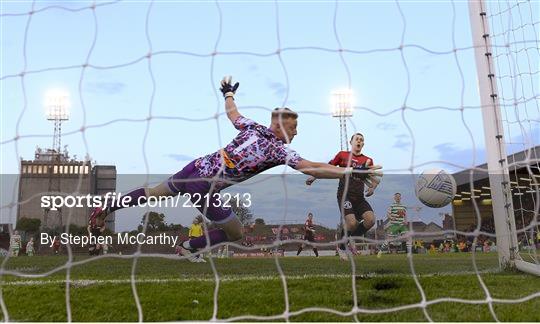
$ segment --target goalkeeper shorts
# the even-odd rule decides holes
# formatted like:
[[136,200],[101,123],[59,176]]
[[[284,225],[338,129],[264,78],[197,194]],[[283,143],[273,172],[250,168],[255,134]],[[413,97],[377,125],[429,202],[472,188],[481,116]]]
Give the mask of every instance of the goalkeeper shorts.
[[188,196],[194,206],[204,215],[210,220],[216,223],[225,223],[235,216],[230,207],[224,206],[224,202],[220,198],[217,191],[211,191],[211,185],[207,180],[200,178],[199,172],[195,165],[195,161],[192,161],[180,171],[169,178],[167,181],[169,188],[173,194],[184,194]]

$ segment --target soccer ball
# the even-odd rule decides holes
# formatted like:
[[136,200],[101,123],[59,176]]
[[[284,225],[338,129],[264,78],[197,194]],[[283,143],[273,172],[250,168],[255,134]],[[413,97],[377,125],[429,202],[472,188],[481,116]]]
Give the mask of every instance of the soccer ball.
[[417,179],[415,189],[415,193],[418,199],[426,206],[434,208],[440,208],[449,204],[453,199],[456,193],[457,186],[454,178],[444,170],[440,169],[430,169],[421,173]]

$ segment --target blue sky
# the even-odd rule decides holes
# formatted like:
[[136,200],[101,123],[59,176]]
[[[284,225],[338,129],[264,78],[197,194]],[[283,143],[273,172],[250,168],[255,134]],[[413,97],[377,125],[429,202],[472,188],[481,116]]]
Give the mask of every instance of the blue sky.
[[[80,158],[88,155],[99,164],[115,164],[120,174],[170,174],[179,170],[192,159],[214,151],[228,142],[237,133],[223,114],[223,103],[217,89],[222,75],[230,74],[241,83],[236,99],[241,113],[263,124],[269,124],[269,109],[284,105],[300,112],[298,135],[290,146],[306,159],[327,162],[339,149],[339,123],[330,115],[330,94],[332,90],[350,87],[355,93],[355,112],[349,123],[349,132],[358,131],[366,135],[365,152],[390,173],[406,173],[436,166],[454,170],[484,162],[484,143],[467,4],[462,1],[409,1],[405,2],[367,1],[277,1],[243,2],[147,1],[99,2],[95,10],[88,9],[90,1],[2,1],[1,115],[2,123],[0,152],[2,173],[18,173],[19,158],[32,159],[36,145],[48,148],[52,142],[52,124],[44,118],[43,96],[49,88],[64,88],[71,94],[71,119],[63,125],[63,144],[68,144],[70,153]],[[523,142],[539,144],[537,96],[535,104],[524,107],[525,114],[509,114],[524,123],[508,123],[507,134],[518,143],[514,150],[521,150]],[[538,95],[538,83],[533,74],[519,86],[508,84],[507,98]],[[515,63],[507,68],[511,72],[538,71],[538,52],[535,56],[514,53]],[[539,38],[525,27],[525,39]],[[287,168],[275,168],[270,173],[294,172]],[[516,11],[511,25],[520,25],[519,17]],[[509,41],[519,41],[521,36],[507,35]],[[538,12],[538,2],[532,2],[532,12]],[[507,22],[500,22],[500,28],[505,29]],[[121,226],[131,227],[133,220]],[[24,78],[16,76],[26,71]]]

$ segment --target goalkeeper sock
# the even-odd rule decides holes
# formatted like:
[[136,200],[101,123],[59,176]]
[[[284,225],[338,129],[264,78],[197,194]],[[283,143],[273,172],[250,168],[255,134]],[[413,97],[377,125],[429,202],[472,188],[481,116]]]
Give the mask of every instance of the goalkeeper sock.
[[[210,240],[209,245],[211,246],[228,240],[227,236],[224,230],[220,229],[213,229],[208,231],[208,235]],[[202,235],[202,236],[189,240],[188,245],[193,249],[198,249],[206,247],[208,245],[206,237],[206,235]]]

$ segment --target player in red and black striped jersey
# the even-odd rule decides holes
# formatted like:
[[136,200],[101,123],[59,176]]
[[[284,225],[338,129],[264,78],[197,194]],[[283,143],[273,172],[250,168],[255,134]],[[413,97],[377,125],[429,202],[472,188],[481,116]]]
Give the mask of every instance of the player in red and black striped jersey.
[[[375,216],[371,207],[365,198],[371,196],[380,182],[379,178],[380,174],[373,173],[364,178],[358,177],[350,177],[340,179],[337,193],[337,198],[344,221],[344,229],[342,229],[342,238],[344,235],[346,229],[348,236],[362,236],[375,224]],[[374,170],[382,168],[374,164],[373,159],[361,153],[364,143],[364,135],[357,133],[352,136],[350,141],[351,147],[351,151],[341,151],[328,163],[340,167],[351,167],[355,169]],[[316,179],[311,177],[306,180],[306,184],[310,185]],[[343,251],[346,248],[344,244],[340,244],[339,248]],[[367,190],[365,185],[367,183]]]
[[[310,211],[310,213],[308,213],[308,217],[305,222],[304,227],[305,234],[304,235],[304,240],[308,241],[309,242],[315,242],[314,234],[315,232],[315,228],[313,222],[313,215]],[[301,253],[304,247],[304,244],[301,244],[298,249],[297,254],[297,256]],[[316,257],[318,257],[318,252],[317,248],[313,246],[313,250],[315,254]]]

